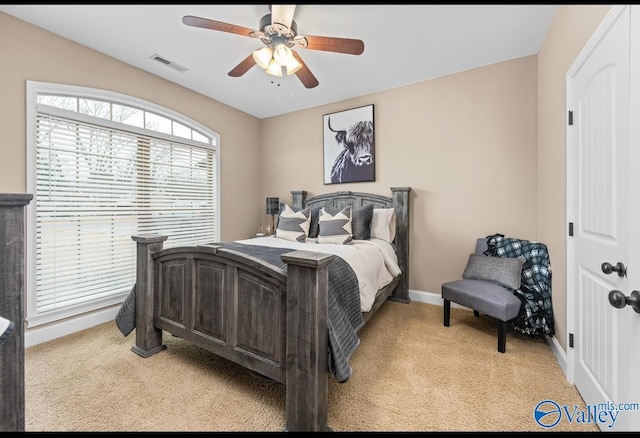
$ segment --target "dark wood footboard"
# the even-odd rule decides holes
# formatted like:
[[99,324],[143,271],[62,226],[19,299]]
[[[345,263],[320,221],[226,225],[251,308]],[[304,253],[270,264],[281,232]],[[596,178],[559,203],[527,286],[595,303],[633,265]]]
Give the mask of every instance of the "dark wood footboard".
[[328,264],[335,256],[305,251],[293,251],[282,256],[287,265],[287,274],[260,260],[214,245],[163,249],[164,235],[133,236],[137,243],[136,340],[132,350],[142,357],[148,357],[166,348],[162,341],[163,330],[235,362],[253,371],[286,385],[287,431],[314,431],[327,430],[327,357],[328,339],[327,312]]
[[[148,357],[164,349],[162,335],[165,331],[239,364],[252,371],[286,385],[286,431],[330,431],[327,423],[328,319],[328,266],[335,256],[311,251],[291,251],[281,256],[287,267],[286,272],[257,258],[215,244],[162,249],[167,235],[132,236],[137,243],[136,303],[136,339],[132,351],[143,357]],[[365,320],[388,298],[408,303],[408,188],[393,189],[394,198],[348,192],[332,194],[342,202],[372,202],[379,206],[396,208],[397,224],[395,247],[403,274],[380,292],[371,312],[366,313]],[[305,192],[293,192],[295,201],[304,201]],[[316,197],[311,202],[324,202],[324,198]]]

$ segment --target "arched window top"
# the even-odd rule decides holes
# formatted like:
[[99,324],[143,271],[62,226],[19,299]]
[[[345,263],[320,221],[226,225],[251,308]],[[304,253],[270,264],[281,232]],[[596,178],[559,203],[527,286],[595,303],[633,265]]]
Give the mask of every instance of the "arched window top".
[[210,129],[182,115],[144,100],[110,91],[58,84],[39,84],[36,99],[37,103],[109,121],[195,141],[208,144],[212,146],[218,146],[219,135]]

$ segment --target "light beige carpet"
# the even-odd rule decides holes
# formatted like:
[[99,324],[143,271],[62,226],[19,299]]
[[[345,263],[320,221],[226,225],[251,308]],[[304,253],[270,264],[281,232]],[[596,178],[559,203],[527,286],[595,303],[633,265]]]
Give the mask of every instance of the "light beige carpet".
[[[452,309],[450,328],[442,325],[442,307],[416,302],[408,304],[387,302],[360,332],[361,343],[351,360],[354,375],[344,384],[329,380],[329,426],[338,431],[598,431],[597,425],[572,423],[564,418],[552,429],[545,429],[535,422],[533,412],[536,405],[543,400],[552,400],[561,405],[584,407],[584,402],[574,386],[569,384],[544,337],[529,337],[509,329],[505,355],[498,352],[495,320],[485,316],[477,318],[468,310]],[[164,336],[168,349],[145,359],[131,352],[136,333],[124,338],[113,323],[107,323],[84,331],[26,349],[25,358],[26,431],[282,431],[285,424],[285,389],[283,385],[252,376],[241,367],[169,335]]]

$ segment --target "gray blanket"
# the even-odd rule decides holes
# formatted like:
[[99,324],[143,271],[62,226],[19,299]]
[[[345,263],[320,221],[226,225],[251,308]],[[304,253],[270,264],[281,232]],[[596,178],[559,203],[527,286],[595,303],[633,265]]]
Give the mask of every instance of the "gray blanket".
[[[357,332],[363,324],[363,320],[360,304],[358,280],[350,265],[342,258],[335,256],[328,269],[329,292],[328,297],[328,329],[329,345],[328,370],[335,379],[341,383],[345,382],[350,378],[352,371],[348,361],[360,342]],[[287,265],[281,259],[281,255],[291,251],[291,249],[250,245],[232,242],[225,242],[218,245],[259,258],[286,271]],[[121,307],[116,317],[116,324],[125,337],[135,328],[135,284]]]

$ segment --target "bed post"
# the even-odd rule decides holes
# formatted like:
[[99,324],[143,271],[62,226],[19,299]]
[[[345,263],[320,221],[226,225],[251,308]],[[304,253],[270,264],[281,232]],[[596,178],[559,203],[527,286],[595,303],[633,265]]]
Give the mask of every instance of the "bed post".
[[145,358],[150,356],[162,350],[166,349],[166,345],[162,345],[162,330],[156,329],[153,325],[153,317],[154,307],[153,303],[154,295],[154,267],[152,254],[163,248],[163,241],[167,240],[168,236],[156,235],[148,235],[144,236],[132,236],[132,239],[137,242],[136,283],[136,343],[131,349],[137,354]]
[[398,301],[405,303],[410,303],[409,292],[409,199],[410,187],[392,187],[393,197],[393,204],[395,209],[397,226],[396,233],[395,242],[398,261],[402,274],[400,282],[390,297],[391,300]]
[[305,200],[307,195],[307,191],[291,191],[292,197],[292,208],[297,211],[303,209]]
[[304,251],[294,251],[281,255],[282,260],[288,265],[287,284],[286,345],[286,431],[330,431],[327,421],[328,388],[327,384],[328,356],[328,266],[335,255]]

